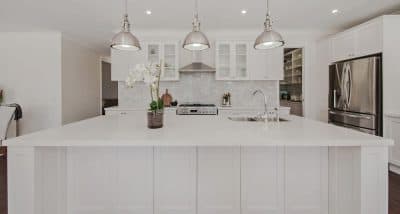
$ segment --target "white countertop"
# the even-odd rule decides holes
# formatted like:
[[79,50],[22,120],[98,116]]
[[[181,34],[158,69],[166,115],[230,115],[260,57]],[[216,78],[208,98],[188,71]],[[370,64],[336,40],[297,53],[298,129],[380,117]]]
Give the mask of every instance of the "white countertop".
[[164,128],[158,129],[148,129],[146,116],[145,112],[136,112],[128,115],[101,116],[66,125],[59,128],[50,129],[11,139],[4,142],[7,146],[387,146],[393,144],[391,140],[366,134],[320,122],[293,116],[290,117],[291,121],[285,122],[271,122],[267,123],[259,122],[239,122],[229,120],[226,116],[176,115],[171,112],[165,114]]

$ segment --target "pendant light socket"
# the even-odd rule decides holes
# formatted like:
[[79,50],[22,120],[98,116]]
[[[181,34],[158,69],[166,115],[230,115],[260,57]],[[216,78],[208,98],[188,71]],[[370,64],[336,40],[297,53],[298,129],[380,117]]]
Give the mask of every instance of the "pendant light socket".
[[192,51],[199,51],[204,50],[210,48],[210,44],[205,34],[200,31],[200,22],[198,17],[197,6],[197,0],[195,0],[195,10],[193,22],[192,21],[193,28],[192,32],[191,32],[185,37],[183,45],[183,48]]
[[271,18],[269,14],[268,0],[267,1],[267,10],[266,19],[264,23],[264,30],[256,39],[254,44],[254,48],[260,50],[270,49],[280,47],[284,45],[285,43],[281,35],[277,32],[272,29],[272,22]]
[[127,12],[127,0],[125,3],[125,12],[123,19],[123,23],[121,29],[121,31],[115,35],[112,39],[111,46],[111,48],[119,50],[130,51],[136,51],[141,50],[140,42],[139,41],[130,31],[130,25]]

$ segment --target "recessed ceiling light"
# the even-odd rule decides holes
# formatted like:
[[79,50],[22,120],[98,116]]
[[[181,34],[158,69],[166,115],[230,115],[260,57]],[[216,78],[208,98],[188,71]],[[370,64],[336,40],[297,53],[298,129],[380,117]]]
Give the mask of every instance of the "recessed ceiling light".
[[334,9],[330,12],[333,14],[338,14],[339,12],[339,10],[338,9]]
[[243,15],[247,14],[247,10],[243,9],[242,11],[241,9],[241,14]]
[[144,12],[148,15],[151,15],[152,13],[152,11],[151,10],[147,10]]

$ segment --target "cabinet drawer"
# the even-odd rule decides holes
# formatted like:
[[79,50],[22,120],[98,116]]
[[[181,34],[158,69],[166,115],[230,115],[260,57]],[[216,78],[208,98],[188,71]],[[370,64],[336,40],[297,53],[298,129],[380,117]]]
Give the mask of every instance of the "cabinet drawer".
[[108,115],[124,115],[133,114],[131,113],[135,111],[125,111],[109,110],[105,110],[105,114]]

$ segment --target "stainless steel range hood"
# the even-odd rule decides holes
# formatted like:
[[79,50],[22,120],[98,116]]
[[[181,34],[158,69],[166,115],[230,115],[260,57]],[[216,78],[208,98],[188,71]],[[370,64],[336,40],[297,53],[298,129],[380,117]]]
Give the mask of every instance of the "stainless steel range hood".
[[212,67],[200,62],[194,62],[181,68],[179,71],[182,72],[215,72],[215,68],[212,68]]
[[216,69],[202,62],[201,57],[201,52],[199,51],[193,51],[192,54],[192,63],[185,66],[179,69],[179,72],[184,73],[193,73],[195,72],[204,73],[206,72],[213,73],[217,70]]

